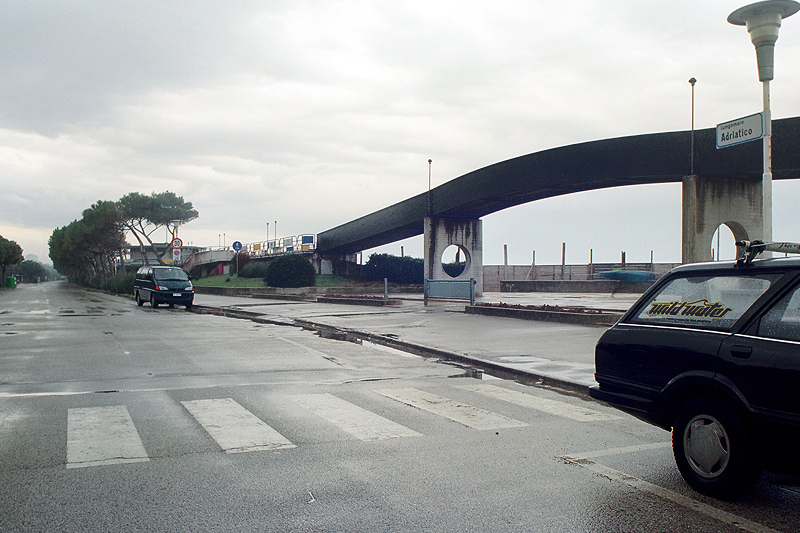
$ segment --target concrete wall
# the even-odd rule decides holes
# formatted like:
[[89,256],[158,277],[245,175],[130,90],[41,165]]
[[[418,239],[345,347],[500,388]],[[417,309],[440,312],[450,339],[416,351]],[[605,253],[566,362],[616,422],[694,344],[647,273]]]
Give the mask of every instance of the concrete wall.
[[514,281],[532,280],[537,281],[583,281],[592,280],[594,274],[625,267],[634,270],[649,271],[659,276],[664,274],[681,263],[646,263],[616,264],[596,263],[598,264],[568,265],[535,265],[532,269],[531,265],[484,265],[483,270],[483,291],[501,291],[501,280]]

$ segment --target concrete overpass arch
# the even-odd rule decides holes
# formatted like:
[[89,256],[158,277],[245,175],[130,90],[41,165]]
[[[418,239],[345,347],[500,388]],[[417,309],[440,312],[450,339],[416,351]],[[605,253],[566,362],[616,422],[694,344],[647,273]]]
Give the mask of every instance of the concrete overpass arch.
[[[502,161],[463,175],[424,193],[318,234],[318,252],[329,255],[351,254],[425,233],[427,227],[434,233],[444,232],[445,242],[437,235],[425,236],[426,274],[438,275],[437,254],[441,246],[463,242],[458,233],[480,236],[480,217],[511,207],[546,198],[578,192],[630,185],[682,182],[682,262],[709,261],[711,237],[720,224],[727,224],[737,237],[761,238],[761,147],[759,143],[747,143],[723,149],[716,149],[716,129],[710,128],[694,131],[694,175],[689,176],[692,133],[688,131],[657,133],[593,141],[546,150]],[[773,180],[800,178],[800,116],[773,121]],[[482,253],[482,242],[475,249],[465,246],[471,253],[473,269]]]

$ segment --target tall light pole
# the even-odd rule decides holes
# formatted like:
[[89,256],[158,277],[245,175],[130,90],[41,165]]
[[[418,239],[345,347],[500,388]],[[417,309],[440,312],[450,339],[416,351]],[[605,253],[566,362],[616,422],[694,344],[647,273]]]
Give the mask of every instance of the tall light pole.
[[428,217],[432,216],[432,210],[431,187],[431,175],[432,159],[428,159],[429,167],[429,171],[428,198]]
[[762,240],[769,243],[772,239],[772,199],[771,142],[772,125],[770,103],[770,82],[774,77],[774,46],[777,39],[782,19],[790,16],[800,10],[800,3],[794,0],[768,0],[748,5],[738,9],[729,15],[728,22],[735,25],[746,26],[752,42],[756,49],[759,79],[763,85],[763,119],[764,125],[763,148],[762,208],[763,214],[763,231]]
[[689,174],[694,176],[694,162],[695,158],[694,154],[695,142],[695,130],[694,101],[695,103],[694,94],[694,87],[697,80],[693,77],[688,80],[691,86],[691,137],[690,160],[690,170]]

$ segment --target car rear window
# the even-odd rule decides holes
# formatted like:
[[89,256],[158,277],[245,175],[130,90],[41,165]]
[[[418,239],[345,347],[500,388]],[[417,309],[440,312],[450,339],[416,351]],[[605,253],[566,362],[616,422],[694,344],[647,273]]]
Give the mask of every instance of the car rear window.
[[176,281],[185,281],[189,279],[186,272],[179,268],[167,268],[163,269],[154,269],[156,279],[163,281],[173,280]]
[[639,323],[666,325],[676,325],[718,330],[729,330],[733,325],[758,298],[768,290],[772,283],[781,278],[779,274],[743,274],[737,275],[689,275],[673,279],[659,291],[651,296],[635,316],[632,322]]

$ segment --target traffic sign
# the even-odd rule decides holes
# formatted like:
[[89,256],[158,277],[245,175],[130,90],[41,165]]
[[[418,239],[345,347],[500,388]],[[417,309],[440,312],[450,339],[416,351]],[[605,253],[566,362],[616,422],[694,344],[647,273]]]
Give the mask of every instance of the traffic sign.
[[756,113],[756,114],[744,117],[717,125],[716,132],[716,146],[718,149],[760,139],[764,137],[763,113]]
[[180,249],[181,248],[183,244],[181,239],[176,237],[176,238],[173,239],[171,244],[173,248],[178,249]]
[[242,243],[239,241],[235,241],[232,245],[233,250],[238,252],[239,251],[242,249]]

